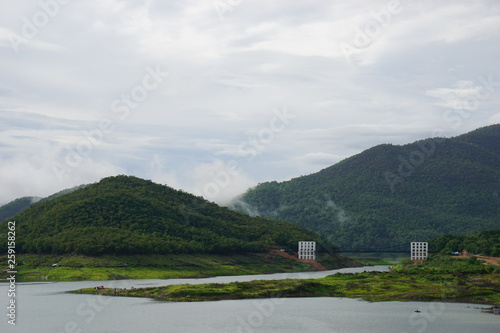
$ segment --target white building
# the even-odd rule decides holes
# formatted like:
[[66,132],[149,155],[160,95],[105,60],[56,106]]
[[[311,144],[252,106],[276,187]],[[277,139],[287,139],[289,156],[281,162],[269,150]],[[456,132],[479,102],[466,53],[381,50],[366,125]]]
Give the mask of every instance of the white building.
[[411,260],[426,260],[428,255],[428,243],[426,242],[411,242]]
[[316,242],[314,241],[299,241],[298,244],[298,259],[311,259],[315,260]]

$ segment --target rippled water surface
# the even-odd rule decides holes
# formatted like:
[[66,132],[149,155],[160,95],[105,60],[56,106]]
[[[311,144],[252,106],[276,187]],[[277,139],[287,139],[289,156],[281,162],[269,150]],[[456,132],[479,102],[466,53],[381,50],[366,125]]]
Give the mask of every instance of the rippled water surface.
[[[480,312],[479,305],[435,302],[390,302],[370,303],[365,301],[343,298],[298,298],[254,300],[240,300],[194,303],[161,302],[142,298],[108,297],[89,295],[67,294],[65,291],[102,284],[109,287],[142,287],[169,284],[244,281],[259,279],[300,278],[312,278],[325,276],[335,272],[323,272],[297,273],[251,276],[221,277],[205,279],[148,280],[18,283],[17,288],[16,326],[7,324],[7,287],[5,283],[0,284],[0,291],[4,312],[0,324],[0,332],[43,333],[95,333],[180,332],[184,333],[217,332],[357,332],[442,332],[465,333],[476,332],[487,333],[500,332],[500,316]],[[381,266],[342,270],[340,271],[387,270]]]

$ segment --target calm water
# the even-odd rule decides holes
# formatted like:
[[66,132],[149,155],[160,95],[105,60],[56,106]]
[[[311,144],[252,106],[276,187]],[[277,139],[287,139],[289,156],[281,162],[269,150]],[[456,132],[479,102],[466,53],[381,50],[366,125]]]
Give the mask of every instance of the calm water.
[[[500,332],[500,316],[482,313],[471,304],[411,302],[393,302],[371,303],[359,300],[336,298],[302,298],[224,301],[197,303],[176,303],[154,301],[150,299],[68,294],[64,291],[102,284],[109,287],[140,287],[171,284],[243,281],[262,279],[321,277],[334,272],[319,272],[265,275],[255,276],[221,277],[206,279],[148,280],[23,283],[17,283],[17,326],[7,325],[7,284],[0,284],[0,292],[4,313],[0,325],[0,332],[45,333],[95,333],[180,332],[184,333],[219,332],[319,332],[445,332],[462,333],[479,332],[483,333]],[[387,267],[367,267],[359,269],[344,269],[339,271],[385,270]],[[422,310],[419,314],[413,311]]]

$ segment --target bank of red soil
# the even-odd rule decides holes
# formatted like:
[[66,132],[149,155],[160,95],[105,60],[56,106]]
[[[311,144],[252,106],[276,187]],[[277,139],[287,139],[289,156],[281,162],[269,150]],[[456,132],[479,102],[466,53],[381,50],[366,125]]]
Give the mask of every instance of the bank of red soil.
[[305,259],[298,259],[297,257],[287,253],[285,251],[275,250],[271,250],[270,253],[274,255],[278,255],[289,259],[308,264],[312,266],[319,271],[324,271],[328,270],[327,268],[315,260]]

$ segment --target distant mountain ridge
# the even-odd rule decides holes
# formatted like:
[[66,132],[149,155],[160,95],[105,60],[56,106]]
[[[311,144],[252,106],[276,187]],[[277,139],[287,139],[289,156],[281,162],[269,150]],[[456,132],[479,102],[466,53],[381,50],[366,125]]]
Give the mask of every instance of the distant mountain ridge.
[[0,222],[13,216],[27,208],[41,199],[40,197],[26,196],[28,197],[22,197],[14,200],[0,207]]
[[12,201],[0,207],[0,221],[10,218],[33,205],[34,203],[46,201],[71,192],[86,186],[87,185],[80,185],[75,187],[63,190],[44,198],[33,196],[28,196],[19,198]]
[[295,223],[300,226],[316,231],[343,250],[402,249],[411,241],[427,240],[445,233],[463,234],[498,227],[500,222],[500,124],[479,129],[453,138],[432,138],[400,146],[385,144],[376,146],[313,174],[282,182],[267,182],[249,190],[233,202],[231,207],[241,211],[250,210],[261,216]]
[[[317,234],[289,223],[272,221],[262,218],[254,218],[211,203],[199,197],[142,179],[129,176],[106,177],[96,184],[88,185],[66,194],[34,204],[12,218],[16,223],[16,253],[98,254],[129,254],[212,253],[225,254],[251,252],[266,252],[275,247],[294,247],[299,240],[321,240]],[[7,224],[4,220],[0,225],[0,233],[3,240],[7,240]]]

